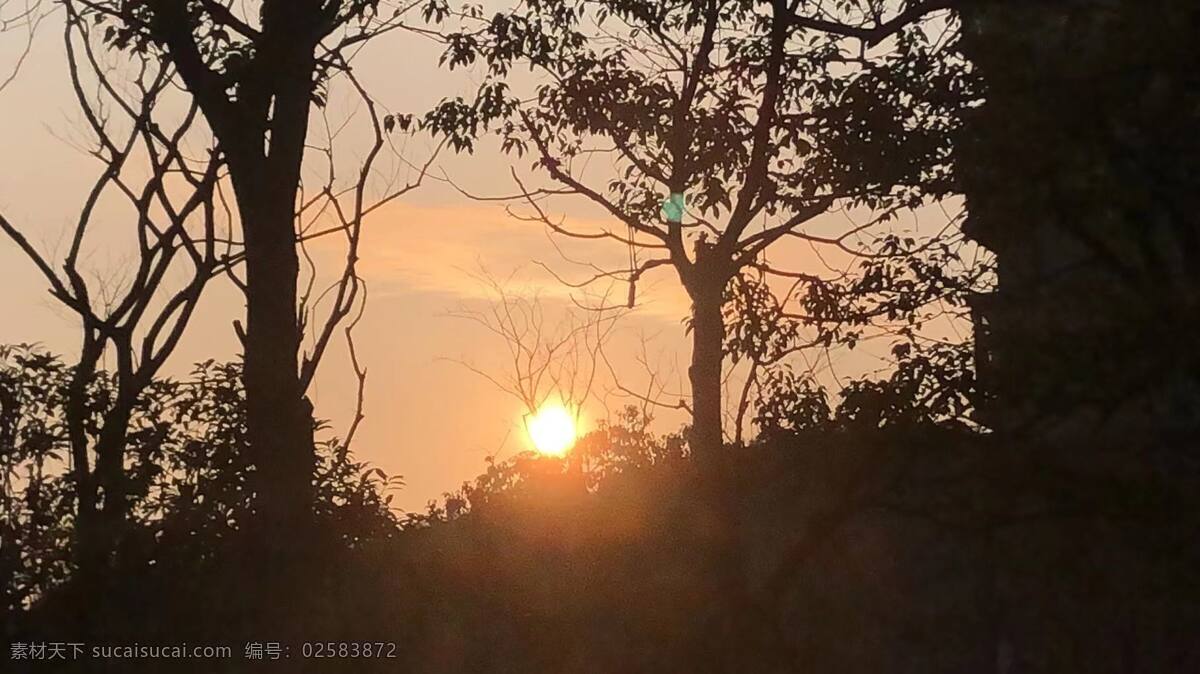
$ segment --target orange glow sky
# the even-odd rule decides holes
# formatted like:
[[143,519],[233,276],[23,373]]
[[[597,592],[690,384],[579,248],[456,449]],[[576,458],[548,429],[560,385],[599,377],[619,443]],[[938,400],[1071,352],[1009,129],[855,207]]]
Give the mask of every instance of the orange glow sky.
[[[565,276],[579,278],[583,272],[564,261],[538,225],[512,220],[498,203],[473,202],[445,184],[435,183],[378,211],[366,224],[360,272],[371,288],[367,313],[356,333],[360,357],[368,369],[366,416],[355,445],[359,456],[406,480],[408,486],[395,497],[401,508],[413,509],[481,472],[487,455],[509,456],[528,447],[520,427],[521,405],[454,361],[461,360],[487,371],[503,373],[503,344],[479,327],[447,315],[458,307],[479,307],[484,295],[476,275],[482,267],[497,277],[515,276],[515,288],[538,290],[551,313],[567,308],[568,292],[532,262],[543,261]],[[46,252],[53,249],[74,218],[99,166],[67,142],[80,137],[76,104],[66,78],[58,25],[48,26],[17,81],[0,95],[0,156],[5,158],[0,186],[0,209]],[[643,345],[669,389],[682,390],[688,357],[682,322],[688,305],[671,272],[662,271],[640,285],[639,308],[622,320],[609,348],[624,380],[634,387],[642,385],[646,372],[633,358]],[[393,111],[421,112],[443,96],[470,93],[470,76],[436,74],[437,47],[405,35],[387,37],[357,61],[358,72],[378,100]],[[77,327],[70,313],[55,306],[35,268],[6,240],[0,244],[0,315],[11,318],[0,326],[0,343],[37,342],[70,358],[77,347]],[[237,347],[231,324],[242,315],[243,302],[231,286],[213,285],[167,373],[180,375],[199,359],[232,359]],[[352,409],[356,388],[341,344],[328,354],[312,393],[319,414],[344,430]],[[508,160],[485,147],[476,157],[445,157],[437,166],[476,194],[512,193]],[[121,222],[111,222],[94,243],[88,263],[99,275],[115,273],[126,258],[116,241]],[[570,256],[620,266],[627,251],[577,242],[564,247]],[[621,402],[602,382],[597,403],[585,412],[584,431]],[[575,223],[600,217],[578,201],[557,200],[552,207]],[[319,242],[311,249],[318,264],[337,260],[341,252],[335,242]],[[660,429],[675,430],[683,420],[677,413],[659,413]],[[10,63],[18,44],[0,39],[0,64]],[[412,140],[413,160],[421,160],[430,147],[426,139]],[[812,264],[811,255],[799,250],[777,253],[803,264]],[[868,347],[853,354],[859,365],[874,366]]]

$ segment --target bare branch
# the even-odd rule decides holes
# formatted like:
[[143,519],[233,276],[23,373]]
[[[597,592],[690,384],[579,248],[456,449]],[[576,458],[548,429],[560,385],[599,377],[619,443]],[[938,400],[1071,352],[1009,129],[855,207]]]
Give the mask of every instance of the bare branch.
[[972,0],[926,0],[918,2],[908,3],[904,10],[884,22],[876,19],[873,25],[854,25],[818,17],[793,15],[790,20],[793,27],[832,34],[860,40],[867,46],[873,46],[911,25],[936,12],[963,6]]

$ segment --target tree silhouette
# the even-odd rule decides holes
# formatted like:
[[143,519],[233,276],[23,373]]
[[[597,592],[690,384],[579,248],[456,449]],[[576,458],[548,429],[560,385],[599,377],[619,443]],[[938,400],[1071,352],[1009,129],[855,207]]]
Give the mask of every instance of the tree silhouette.
[[[197,124],[197,105],[176,112],[169,67],[141,54],[128,76],[103,65],[95,50],[102,48],[91,26],[71,13],[64,42],[70,78],[85,125],[86,149],[103,167],[81,205],[62,261],[35,248],[19,228],[0,213],[0,227],[47,279],[51,296],[80,320],[81,352],[71,371],[62,411],[71,456],[77,563],[82,583],[100,588],[125,528],[131,477],[126,469],[133,413],[180,341],[210,280],[235,264],[233,252],[226,243],[233,224],[219,211],[216,192],[221,163],[211,148],[195,159],[184,149]],[[110,270],[93,270],[85,263],[97,232],[111,216],[112,203],[121,203],[120,214],[133,223],[124,234],[136,244],[136,260],[123,275],[100,276]],[[97,398],[93,386],[106,355],[115,360],[112,395]]]
[[[106,629],[105,620],[138,613],[138,605],[161,601],[140,586],[158,582],[182,592],[203,593],[215,574],[229,582],[245,570],[230,562],[240,558],[242,530],[254,519],[253,466],[248,459],[245,397],[240,364],[207,362],[196,365],[188,375],[177,379],[157,379],[146,386],[128,414],[125,442],[124,518],[120,523],[119,545],[107,553],[112,575],[107,581],[106,602],[96,602],[95,588],[82,585],[79,529],[89,525],[77,515],[75,475],[71,468],[71,425],[79,421],[93,434],[105,428],[121,384],[117,373],[98,370],[88,379],[85,418],[76,420],[70,407],[79,369],[34,346],[0,346],[0,546],[0,609],[10,619],[60,607],[59,625],[96,634]],[[402,481],[356,459],[345,440],[325,435],[317,442],[314,480],[316,521],[327,534],[324,543],[347,549],[386,539],[397,533],[398,520],[390,508],[391,493]],[[179,606],[180,615],[197,615],[202,606]],[[214,604],[239,605],[234,597],[211,597]],[[166,627],[177,631],[189,625],[175,622]],[[203,625],[204,618],[190,616],[189,621]],[[87,453],[95,458],[101,446]]]
[[[539,293],[517,286],[510,277],[501,281],[484,270],[476,278],[487,299],[486,307],[476,308],[465,304],[449,313],[452,317],[475,324],[503,343],[506,354],[503,371],[495,372],[482,369],[461,358],[455,361],[491,384],[497,390],[519,401],[527,415],[534,415],[547,402],[557,400],[578,416],[594,395],[602,359],[601,353],[622,312],[606,308],[577,314],[569,308],[563,310],[549,309]],[[603,307],[605,298],[591,298],[596,305]]]
[[35,36],[40,25],[50,14],[49,3],[44,3],[40,0],[32,0],[18,3],[13,0],[0,0],[0,36],[7,34],[18,35],[22,43],[17,56],[12,64],[4,64],[0,72],[0,93],[14,81],[31,53]]
[[[690,299],[692,444],[697,453],[710,454],[722,445],[722,368],[726,330],[722,309],[730,282],[748,267],[774,277],[818,282],[815,270],[779,270],[766,259],[767,250],[784,238],[852,256],[863,255],[865,234],[884,226],[895,214],[950,191],[948,130],[955,124],[955,110],[966,102],[961,61],[954,56],[953,33],[943,22],[889,23],[890,38],[875,48],[799,19],[800,3],[713,0],[699,3],[543,1],[487,19],[479,8],[467,10],[464,30],[450,35],[444,59],[453,68],[479,63],[487,73],[476,100],[448,99],[425,119],[426,125],[464,150],[493,123],[506,152],[532,155],[535,167],[557,184],[554,190],[520,190],[537,220],[559,235],[613,242],[630,248],[629,269],[600,271],[596,277],[627,280],[632,304],[639,279],[656,268],[673,268]],[[616,226],[580,231],[545,212],[545,197],[565,192],[576,194],[599,206]],[[511,70],[526,63],[542,76],[533,95],[518,94],[508,81]],[[850,208],[859,220],[831,232],[821,215]],[[848,7],[847,27],[859,15]]]
[[[965,159],[960,172],[970,212],[965,228],[969,235],[997,254],[997,292],[978,299],[981,376],[991,397],[985,405],[994,422],[1025,432],[1074,421],[1089,425],[1113,420],[1135,439],[1167,430],[1187,435],[1200,403],[1200,366],[1191,343],[1198,314],[1195,258],[1200,251],[1200,231],[1196,219],[1198,176],[1189,168],[1200,155],[1195,133],[1197,88],[1189,66],[1199,53],[1190,35],[1200,15],[1190,3],[1082,3],[1077,6],[1024,5],[1016,9],[983,2],[962,15],[969,29],[962,44],[985,82],[987,104],[972,110],[956,140]],[[1031,156],[1007,144],[1018,133],[1044,149]]]
[[[388,184],[382,197],[368,203],[368,188],[379,154],[388,147],[386,133],[407,128],[406,118],[382,112],[352,73],[351,55],[375,37],[402,27],[406,6],[371,0],[264,0],[248,3],[219,0],[63,2],[82,20],[100,24],[113,48],[152,53],[171,66],[174,81],[183,86],[193,98],[214,137],[226,168],[244,244],[241,256],[245,268],[246,322],[242,337],[245,363],[248,445],[255,466],[259,543],[264,546],[264,569],[288,560],[294,532],[304,530],[311,519],[314,462],[313,413],[305,393],[338,323],[361,305],[365,291],[356,271],[358,236],[364,217],[375,208],[416,186],[421,180],[399,186]],[[329,165],[329,182],[310,194],[303,193],[301,179],[315,110],[323,107],[329,86],[339,78],[361,99],[373,137],[350,187],[339,186],[331,148],[313,152]],[[346,234],[346,267],[329,295],[333,299],[326,323],[316,328],[312,353],[301,353],[301,342],[311,306],[299,285],[302,241],[334,231]],[[308,229],[322,216],[332,219],[332,226],[322,231]]]

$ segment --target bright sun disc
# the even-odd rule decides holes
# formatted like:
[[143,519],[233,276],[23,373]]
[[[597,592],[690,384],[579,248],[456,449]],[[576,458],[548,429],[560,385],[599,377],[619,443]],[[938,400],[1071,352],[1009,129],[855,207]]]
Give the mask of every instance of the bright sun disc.
[[544,405],[539,411],[528,420],[527,427],[530,438],[536,450],[541,454],[555,456],[562,456],[569,450],[576,440],[576,431],[574,419],[567,409],[560,405]]

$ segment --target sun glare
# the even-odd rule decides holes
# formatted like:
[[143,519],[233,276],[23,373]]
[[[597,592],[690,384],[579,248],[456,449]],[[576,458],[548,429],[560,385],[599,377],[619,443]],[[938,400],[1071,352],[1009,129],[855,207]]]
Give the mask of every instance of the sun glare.
[[575,420],[569,411],[562,405],[548,403],[527,421],[527,430],[536,451],[544,455],[555,456],[562,456],[569,450],[576,440]]

